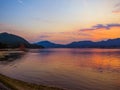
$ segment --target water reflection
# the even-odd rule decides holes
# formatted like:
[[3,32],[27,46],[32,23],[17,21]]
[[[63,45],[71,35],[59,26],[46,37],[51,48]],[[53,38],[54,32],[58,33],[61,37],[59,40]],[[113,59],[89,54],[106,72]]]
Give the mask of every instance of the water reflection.
[[14,52],[6,51],[4,52],[0,52],[1,56],[0,54],[0,62],[1,66],[2,64],[6,65],[14,62],[18,59],[19,61],[25,54],[25,52],[21,52],[17,51],[19,52],[16,52],[12,51]]
[[65,56],[70,58],[68,59],[73,58],[74,58],[76,65],[78,65],[80,67],[87,67],[97,70],[99,72],[109,71],[116,72],[120,72],[120,50],[118,49],[119,50],[115,49],[101,49],[103,50],[99,49],[80,49],[82,50],[76,49],[77,50],[72,50],[68,56]]
[[[0,69],[0,73],[11,76],[12,77],[34,83],[41,84],[49,85],[54,86],[65,88],[69,90],[119,90],[120,88],[120,49],[43,49],[39,50],[31,50],[25,55],[20,58],[20,62],[16,62],[13,64],[19,67],[15,68],[13,67],[15,66],[10,66],[2,65]],[[12,73],[13,71],[14,73],[14,74]],[[14,60],[17,61],[19,60]]]

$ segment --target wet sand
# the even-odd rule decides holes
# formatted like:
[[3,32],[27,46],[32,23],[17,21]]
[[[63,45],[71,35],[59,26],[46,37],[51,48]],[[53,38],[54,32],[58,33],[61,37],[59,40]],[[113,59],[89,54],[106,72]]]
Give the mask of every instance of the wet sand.
[[0,82],[0,90],[12,90],[8,88]]

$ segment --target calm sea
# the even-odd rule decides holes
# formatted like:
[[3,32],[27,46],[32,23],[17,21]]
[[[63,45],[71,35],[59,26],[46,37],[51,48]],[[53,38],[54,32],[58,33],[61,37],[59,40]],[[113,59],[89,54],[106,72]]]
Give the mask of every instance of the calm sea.
[[[25,81],[44,85],[60,87],[69,90],[120,90],[120,49],[43,49],[39,50],[29,50],[31,51],[25,53],[19,52],[7,52],[7,53],[4,57],[1,55],[2,57],[0,60],[0,73],[1,73],[10,77]],[[1,54],[3,51],[0,51]]]

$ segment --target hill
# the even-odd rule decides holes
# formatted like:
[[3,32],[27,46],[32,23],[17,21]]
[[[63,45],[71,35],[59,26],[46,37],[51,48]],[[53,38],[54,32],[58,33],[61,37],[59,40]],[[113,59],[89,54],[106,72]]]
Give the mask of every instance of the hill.
[[39,45],[35,45],[34,43],[34,45],[29,43],[28,41],[21,37],[13,34],[11,34],[4,32],[5,33],[0,33],[0,48],[17,48],[21,46],[22,45],[23,45],[27,48],[39,48],[37,47],[41,48],[43,47]]
[[46,41],[43,41],[39,42],[35,43],[35,44],[44,46],[46,48],[61,48],[65,45],[58,44],[52,43],[54,42]]
[[82,41],[74,42],[64,45],[60,44],[56,44],[49,41],[42,41],[35,44],[41,45],[47,48],[120,48],[120,38],[115,38],[117,39],[107,39],[109,40],[95,42],[91,41]]

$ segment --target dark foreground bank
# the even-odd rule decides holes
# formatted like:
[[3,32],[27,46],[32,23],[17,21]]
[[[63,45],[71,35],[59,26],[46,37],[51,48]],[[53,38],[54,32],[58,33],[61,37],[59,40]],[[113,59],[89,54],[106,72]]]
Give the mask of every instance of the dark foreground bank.
[[[46,86],[41,85],[37,85],[35,84],[29,83],[22,81],[10,78],[1,74],[0,75],[0,83],[5,84],[3,85],[1,85],[1,87],[6,88],[8,88],[12,90],[64,90],[59,88]],[[4,85],[5,85],[7,87],[4,87]],[[8,89],[6,89],[6,90],[7,90]]]

